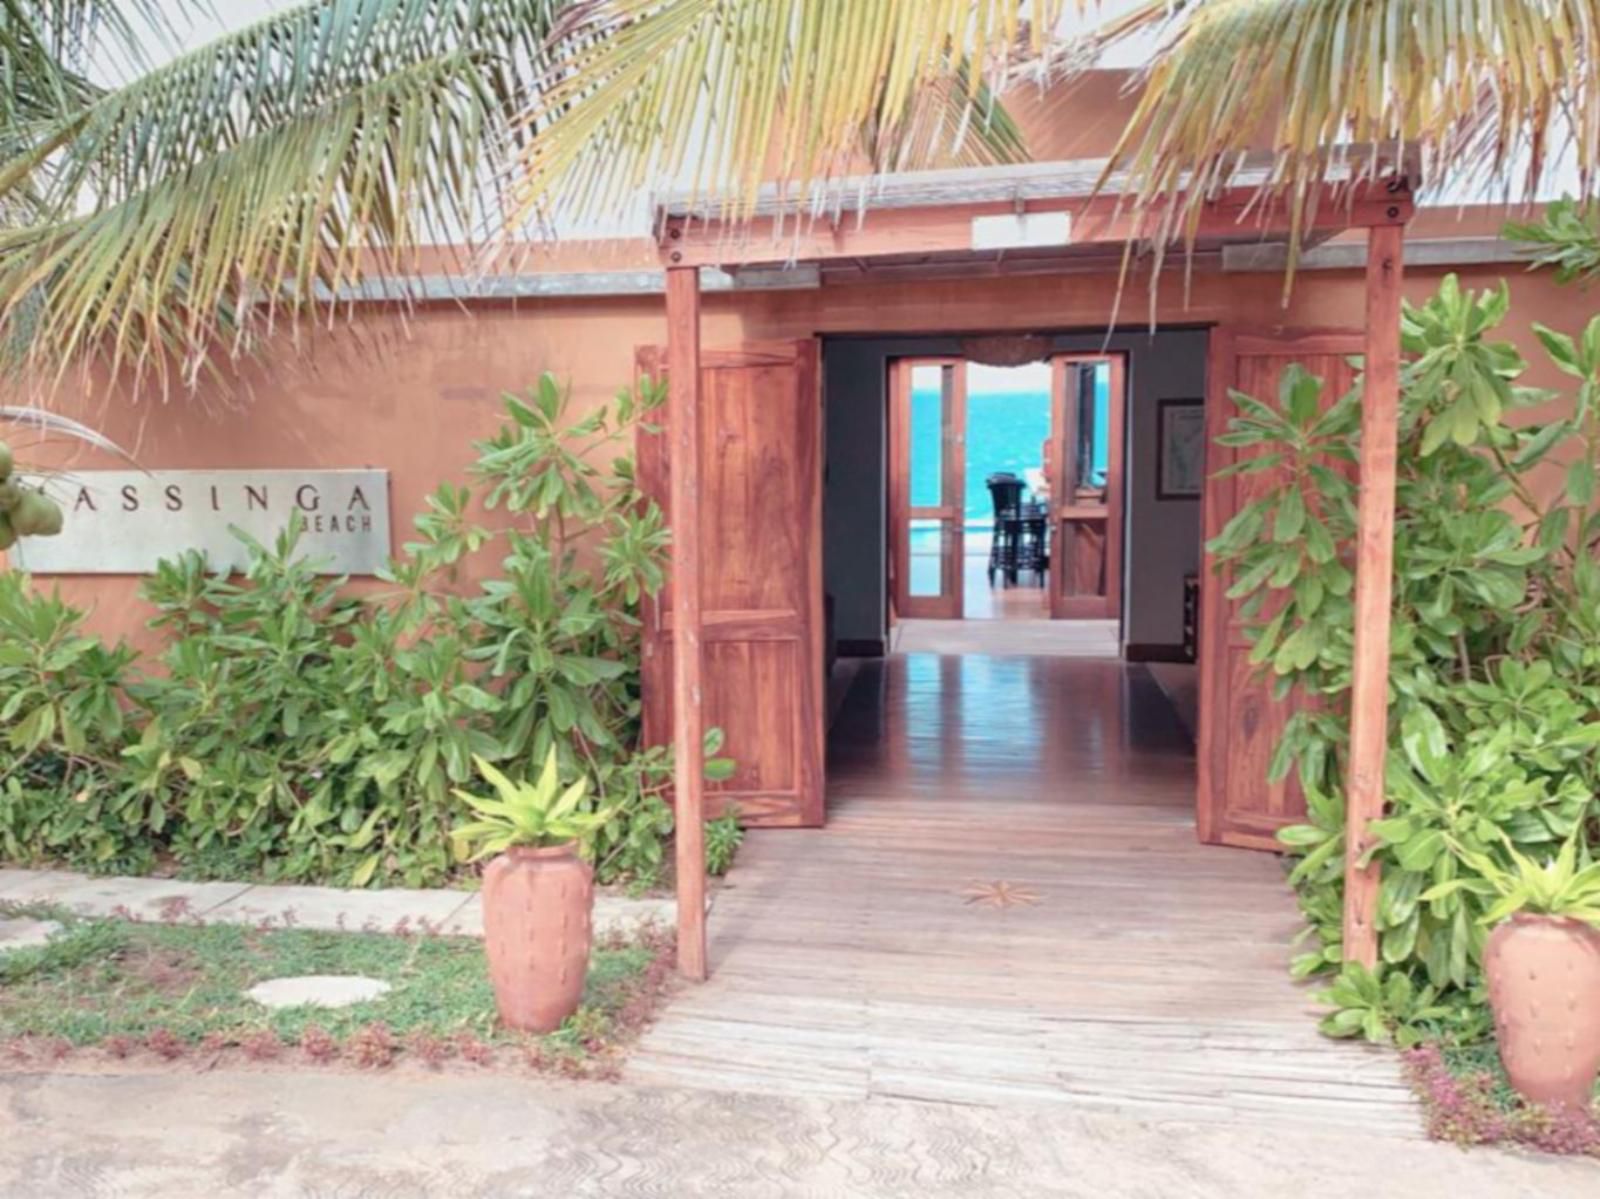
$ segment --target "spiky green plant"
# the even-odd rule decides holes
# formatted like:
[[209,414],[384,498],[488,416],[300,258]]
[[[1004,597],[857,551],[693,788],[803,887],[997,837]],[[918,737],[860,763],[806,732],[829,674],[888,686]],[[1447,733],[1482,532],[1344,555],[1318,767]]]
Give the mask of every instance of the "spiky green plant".
[[537,781],[514,781],[481,756],[474,757],[479,774],[494,788],[497,798],[478,797],[460,788],[453,793],[479,817],[452,830],[453,840],[477,847],[470,860],[480,860],[516,846],[549,847],[575,842],[586,845],[613,815],[610,810],[591,811],[585,804],[591,786],[585,776],[564,787],[560,779],[558,751],[552,746]]
[[1564,841],[1556,855],[1539,862],[1506,840],[1505,847],[1512,863],[1509,867],[1502,866],[1487,856],[1452,842],[1452,848],[1479,876],[1454,879],[1435,885],[1420,896],[1425,903],[1463,889],[1494,899],[1481,918],[1483,925],[1494,925],[1520,912],[1580,920],[1600,928],[1600,863],[1579,860],[1579,840],[1576,831]]

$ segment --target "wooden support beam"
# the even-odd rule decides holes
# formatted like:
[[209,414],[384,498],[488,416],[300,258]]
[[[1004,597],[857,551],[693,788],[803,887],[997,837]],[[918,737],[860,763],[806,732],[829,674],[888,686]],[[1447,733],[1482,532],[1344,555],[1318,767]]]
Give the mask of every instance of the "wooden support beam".
[[[664,267],[861,261],[900,256],[974,252],[973,218],[1016,215],[1015,203],[988,202],[919,208],[872,209],[835,224],[800,216],[757,216],[742,222],[668,217],[664,224],[659,250]],[[1120,249],[1126,242],[1147,240],[1160,230],[1157,215],[1132,209],[1124,196],[1105,195],[1091,198],[1069,197],[1029,200],[1027,213],[1067,212],[1070,217],[1070,238],[1061,244],[1079,248],[1097,246]],[[1262,210],[1252,189],[1233,189],[1204,208],[1191,231],[1194,237],[1257,241],[1290,233],[1288,213]],[[1317,205],[1301,235],[1309,238],[1393,221],[1395,211],[1411,212],[1410,196],[1376,184],[1349,202],[1332,196]]]
[[666,270],[667,366],[669,393],[671,566],[673,599],[675,860],[677,897],[677,958],[680,974],[699,982],[707,977],[705,892],[703,720],[702,705],[703,635],[700,557],[700,271],[694,267],[676,267]]
[[1388,732],[1388,691],[1397,433],[1399,397],[1401,293],[1404,225],[1397,223],[1369,227],[1366,273],[1366,341],[1361,431],[1350,743],[1347,782],[1347,818],[1343,936],[1344,958],[1371,968],[1378,958],[1376,918],[1381,880],[1377,863],[1361,864],[1374,842],[1367,825],[1382,816]]

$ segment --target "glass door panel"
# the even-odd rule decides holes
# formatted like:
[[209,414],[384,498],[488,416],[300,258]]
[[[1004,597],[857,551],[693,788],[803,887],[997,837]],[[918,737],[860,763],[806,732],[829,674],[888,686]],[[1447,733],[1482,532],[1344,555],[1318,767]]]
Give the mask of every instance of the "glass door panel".
[[891,525],[893,592],[897,614],[915,617],[959,618],[962,612],[963,496],[965,468],[965,365],[955,359],[901,359],[892,363],[891,416]]

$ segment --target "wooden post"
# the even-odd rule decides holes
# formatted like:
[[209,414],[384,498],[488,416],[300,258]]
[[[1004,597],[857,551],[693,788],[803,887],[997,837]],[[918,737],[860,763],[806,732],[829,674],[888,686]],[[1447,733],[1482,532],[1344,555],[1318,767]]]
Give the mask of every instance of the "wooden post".
[[1366,277],[1366,342],[1361,432],[1350,738],[1347,786],[1347,817],[1343,938],[1344,959],[1372,967],[1378,958],[1376,919],[1380,881],[1377,863],[1360,864],[1373,843],[1367,824],[1383,815],[1387,725],[1397,428],[1399,398],[1401,289],[1404,225],[1397,223],[1369,226]]
[[680,974],[699,982],[707,977],[705,913],[704,789],[702,689],[702,607],[700,559],[700,296],[698,267],[671,267],[666,272],[667,368],[669,389],[671,562],[673,598],[675,858],[677,897],[677,958]]

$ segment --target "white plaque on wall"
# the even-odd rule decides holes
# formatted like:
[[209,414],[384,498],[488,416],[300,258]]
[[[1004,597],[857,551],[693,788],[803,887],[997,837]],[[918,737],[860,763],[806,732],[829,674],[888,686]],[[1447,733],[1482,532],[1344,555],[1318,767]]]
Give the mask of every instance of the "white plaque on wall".
[[204,551],[214,569],[243,567],[249,561],[247,548],[229,531],[232,525],[269,547],[297,510],[306,524],[299,551],[325,574],[372,574],[386,563],[390,552],[387,472],[382,470],[85,470],[59,476],[47,488],[65,511],[65,527],[59,537],[22,537],[9,553],[14,566],[35,574],[151,574],[159,560],[175,558],[189,549]]

